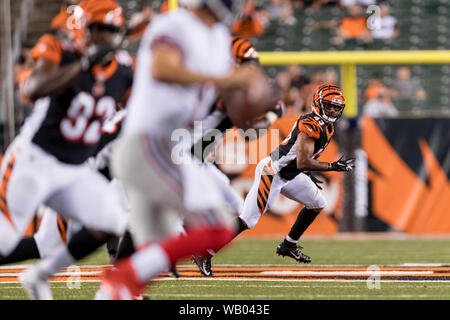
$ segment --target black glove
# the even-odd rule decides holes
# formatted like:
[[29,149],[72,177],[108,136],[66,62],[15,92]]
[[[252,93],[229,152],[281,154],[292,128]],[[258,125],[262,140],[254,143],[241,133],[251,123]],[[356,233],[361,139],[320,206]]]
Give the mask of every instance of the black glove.
[[98,45],[94,45],[89,47],[87,51],[87,55],[81,58],[81,62],[82,70],[86,71],[90,70],[93,66],[99,63],[109,54],[115,51],[116,48],[108,44],[102,44]]
[[328,171],[346,171],[344,172],[352,171],[355,165],[354,163],[355,159],[352,159],[342,160],[343,157],[341,157],[338,161],[331,163],[328,164]]
[[321,191],[322,189],[323,188],[319,185],[323,183],[324,182],[320,180],[312,174],[310,173],[309,173],[307,174],[310,178]]

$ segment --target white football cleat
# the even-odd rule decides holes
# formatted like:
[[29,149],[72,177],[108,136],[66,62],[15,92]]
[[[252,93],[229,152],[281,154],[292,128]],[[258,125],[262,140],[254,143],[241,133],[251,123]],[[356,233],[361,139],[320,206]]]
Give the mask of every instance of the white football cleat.
[[29,295],[30,299],[35,300],[53,300],[52,294],[47,278],[40,271],[37,267],[32,267],[27,270],[21,274],[19,279],[22,285]]

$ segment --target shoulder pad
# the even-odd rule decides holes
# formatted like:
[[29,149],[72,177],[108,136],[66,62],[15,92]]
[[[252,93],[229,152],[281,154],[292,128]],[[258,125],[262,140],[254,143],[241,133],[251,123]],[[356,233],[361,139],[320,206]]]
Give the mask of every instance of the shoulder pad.
[[55,64],[60,64],[62,56],[62,51],[61,42],[54,36],[50,34],[44,34],[33,48],[31,52],[32,57],[35,61],[40,59],[44,59],[49,61]]
[[[318,120],[322,120],[317,116],[308,116],[304,118],[299,120],[298,125],[299,132],[302,132],[314,139],[319,139],[321,134],[322,130],[321,126]],[[318,119],[315,118],[317,117]]]

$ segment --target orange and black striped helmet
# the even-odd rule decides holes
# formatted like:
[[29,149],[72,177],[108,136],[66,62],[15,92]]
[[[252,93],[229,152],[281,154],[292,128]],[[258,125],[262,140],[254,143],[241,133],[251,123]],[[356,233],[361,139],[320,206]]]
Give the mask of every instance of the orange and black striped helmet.
[[259,65],[260,64],[257,52],[249,40],[245,38],[238,36],[231,36],[232,50],[232,55],[235,60],[236,64],[241,64],[249,62],[255,63]]
[[[319,85],[313,96],[312,103],[312,111],[323,119],[328,122],[334,122],[341,116],[343,111],[345,107],[345,100],[341,89],[336,85],[330,83]],[[331,111],[332,107],[338,111]]]
[[119,28],[125,26],[125,19],[123,13],[122,7],[116,2],[112,0],[84,0],[78,5],[82,10],[85,20],[85,26],[95,23],[113,26]]

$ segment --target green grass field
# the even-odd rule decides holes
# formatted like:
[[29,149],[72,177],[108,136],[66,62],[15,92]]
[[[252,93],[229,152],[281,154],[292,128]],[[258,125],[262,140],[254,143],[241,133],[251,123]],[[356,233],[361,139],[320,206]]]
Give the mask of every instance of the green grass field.
[[[147,291],[151,299],[158,300],[217,300],[251,299],[266,300],[305,300],[316,299],[337,300],[341,299],[350,300],[377,299],[389,300],[402,299],[434,299],[450,299],[450,281],[434,282],[405,281],[399,282],[381,282],[379,288],[369,289],[365,281],[338,282],[334,281],[293,281],[215,280],[202,278],[193,280],[180,279],[176,279],[156,281]],[[450,239],[378,240],[346,240],[324,239],[305,239],[301,244],[304,248],[304,252],[313,258],[311,266],[320,265],[374,265],[383,266],[409,263],[432,264],[450,264]],[[274,251],[279,240],[244,238],[236,240],[213,259],[213,270],[220,265],[298,265],[295,261],[277,256]],[[51,283],[55,299],[87,300],[92,299],[98,287],[98,282],[86,282],[71,288],[65,283]],[[0,287],[0,298],[5,300],[28,299],[25,292],[18,283],[2,283]],[[96,253],[80,262],[79,265],[100,265],[109,264],[105,248],[101,248]],[[183,265],[193,265],[189,260],[179,263]]]

